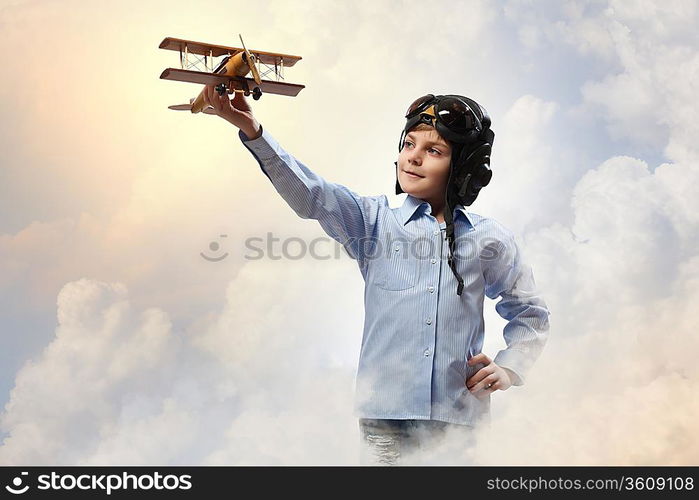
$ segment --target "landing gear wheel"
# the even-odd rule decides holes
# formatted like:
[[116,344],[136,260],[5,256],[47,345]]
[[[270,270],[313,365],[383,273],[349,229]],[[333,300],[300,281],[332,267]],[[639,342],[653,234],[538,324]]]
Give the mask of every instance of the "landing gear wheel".
[[259,100],[262,94],[262,92],[260,88],[259,87],[255,87],[253,90],[253,99],[255,100]]
[[226,87],[223,83],[216,85],[215,89],[221,97],[222,96],[223,96],[225,92],[226,94],[228,89]]

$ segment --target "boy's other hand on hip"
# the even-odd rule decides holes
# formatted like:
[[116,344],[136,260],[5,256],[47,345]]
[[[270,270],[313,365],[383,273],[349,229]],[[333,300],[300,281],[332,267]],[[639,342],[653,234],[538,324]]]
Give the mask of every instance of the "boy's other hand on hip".
[[484,397],[497,390],[506,390],[512,385],[512,381],[508,372],[508,370],[494,363],[488,356],[483,353],[479,353],[468,360],[468,365],[472,366],[478,363],[482,363],[486,365],[482,368],[466,381],[466,385],[470,392],[477,397]]

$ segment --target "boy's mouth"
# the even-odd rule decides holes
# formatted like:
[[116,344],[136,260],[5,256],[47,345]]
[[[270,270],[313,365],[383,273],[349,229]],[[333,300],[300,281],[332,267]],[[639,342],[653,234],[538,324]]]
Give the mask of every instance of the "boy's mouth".
[[406,173],[409,177],[416,178],[424,178],[424,176],[418,174],[405,170],[404,169],[404,173]]

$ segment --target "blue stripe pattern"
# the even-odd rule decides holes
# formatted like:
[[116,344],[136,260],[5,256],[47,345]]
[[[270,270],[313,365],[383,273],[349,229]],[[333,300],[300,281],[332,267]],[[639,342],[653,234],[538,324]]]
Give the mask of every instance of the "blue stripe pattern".
[[261,137],[251,140],[240,130],[239,137],[256,159],[276,190],[300,218],[317,220],[328,235],[343,245],[348,254],[356,260],[365,282],[365,321],[356,381],[355,417],[378,419],[425,419],[474,426],[483,421],[490,422],[490,395],[475,397],[464,385],[484,364],[468,366],[466,361],[482,351],[484,336],[483,304],[485,295],[492,299],[500,297],[495,309],[507,322],[503,332],[507,348],[499,351],[492,361],[514,372],[514,385],[522,385],[529,370],[542,351],[548,337],[550,313],[544,301],[537,293],[531,267],[524,262],[520,247],[512,233],[495,220],[470,213],[461,205],[455,208],[456,266],[464,281],[464,290],[461,296],[456,295],[457,281],[448,265],[449,246],[445,236],[445,225],[432,216],[430,204],[408,194],[400,208],[390,208],[386,195],[360,196],[343,185],[328,182],[283,149],[267,130],[263,129]]

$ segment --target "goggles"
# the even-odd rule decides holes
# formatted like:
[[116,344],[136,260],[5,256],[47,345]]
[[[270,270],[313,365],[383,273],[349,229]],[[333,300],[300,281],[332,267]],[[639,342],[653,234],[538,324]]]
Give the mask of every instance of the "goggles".
[[405,117],[408,121],[405,128],[406,131],[421,122],[430,124],[446,139],[459,143],[469,143],[480,135],[484,128],[482,123],[475,111],[462,97],[454,95],[438,95],[428,94],[415,100],[408,108]]

